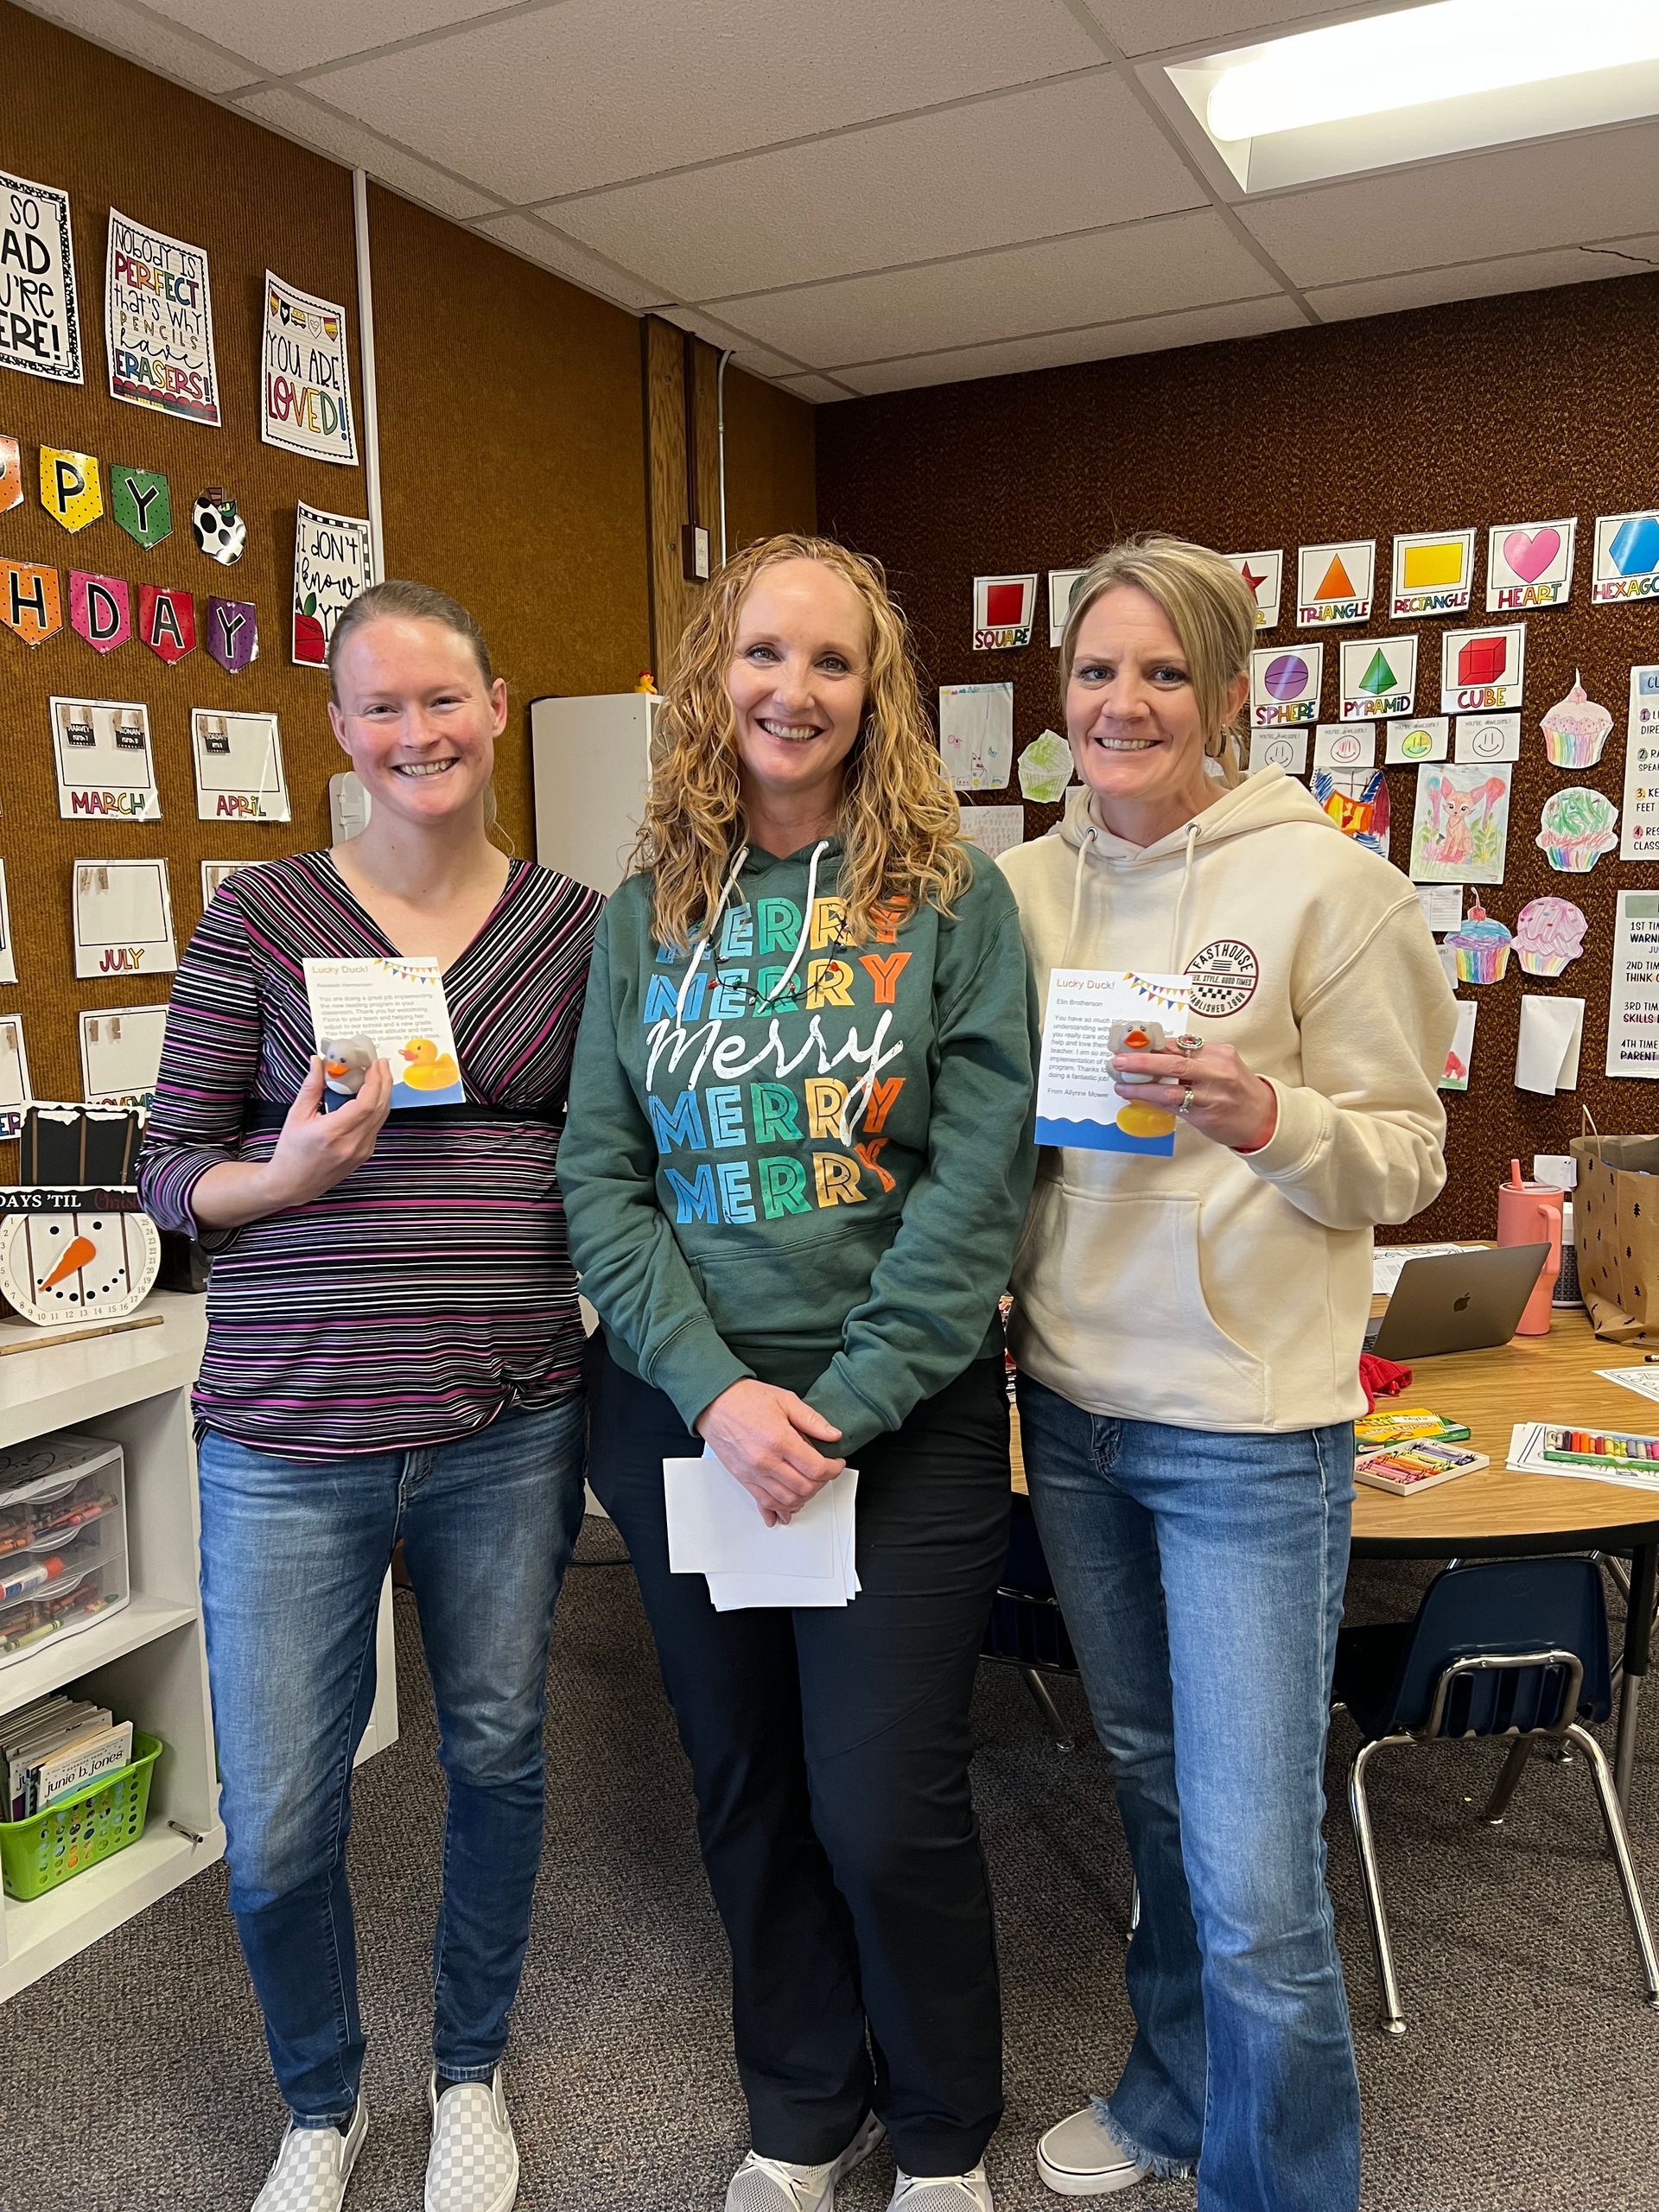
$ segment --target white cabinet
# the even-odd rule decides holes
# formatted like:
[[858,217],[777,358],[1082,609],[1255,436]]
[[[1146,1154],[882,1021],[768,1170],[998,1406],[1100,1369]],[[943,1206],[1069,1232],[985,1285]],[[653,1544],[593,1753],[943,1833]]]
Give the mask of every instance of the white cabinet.
[[608,894],[620,883],[639,825],[650,771],[654,717],[662,702],[655,695],[638,693],[534,699],[530,707],[536,814],[537,857],[541,864]]

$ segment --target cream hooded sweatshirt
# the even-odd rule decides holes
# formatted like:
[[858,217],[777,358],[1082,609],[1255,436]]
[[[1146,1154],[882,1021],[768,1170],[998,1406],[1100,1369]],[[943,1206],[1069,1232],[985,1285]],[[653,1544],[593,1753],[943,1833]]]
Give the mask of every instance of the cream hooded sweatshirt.
[[1014,1267],[1012,1350],[1023,1371],[1095,1414],[1219,1431],[1285,1432],[1336,1423],[1364,1411],[1357,1367],[1370,1308],[1373,1225],[1406,1223],[1442,1188],[1445,1119],[1436,1085],[1454,1029],[1453,999],[1412,887],[1395,868],[1345,837],[1303,788],[1275,767],[1249,779],[1173,834],[1142,849],[1101,829],[1078,787],[1053,832],[1005,855],[1039,996],[1057,965],[1187,973],[1193,982],[1192,1029],[1231,1046],[1276,1093],[1277,1128],[1264,1148],[1243,1157],[1190,1128],[1178,1128],[1173,1158],[1046,1147]]

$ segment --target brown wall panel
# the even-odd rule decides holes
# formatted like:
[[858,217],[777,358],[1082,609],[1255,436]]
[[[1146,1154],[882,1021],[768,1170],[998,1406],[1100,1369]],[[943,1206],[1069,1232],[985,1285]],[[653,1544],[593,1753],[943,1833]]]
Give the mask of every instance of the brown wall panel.
[[792,395],[741,372],[734,365],[728,367],[726,380],[728,530],[729,550],[733,552],[758,538],[784,531],[811,531],[817,525],[814,410]]
[[[1286,549],[1286,614],[1264,643],[1295,639],[1294,556],[1299,543],[1376,536],[1384,590],[1395,531],[1480,527],[1471,615],[1401,624],[1385,618],[1328,635],[1322,719],[1336,719],[1336,640],[1414,629],[1420,636],[1418,707],[1436,709],[1442,632],[1484,620],[1486,525],[1577,513],[1581,524],[1571,602],[1528,616],[1525,702],[1504,883],[1479,895],[1510,927],[1528,899],[1551,893],[1573,899],[1590,918],[1586,954],[1555,981],[1522,976],[1514,961],[1503,982],[1462,993],[1480,1004],[1471,1091],[1449,1095],[1449,1187],[1411,1234],[1469,1237],[1491,1233],[1497,1185],[1512,1154],[1564,1151],[1586,1105],[1605,1128],[1659,1128],[1659,1099],[1650,1081],[1603,1077],[1615,892],[1655,885],[1656,869],[1604,857],[1588,876],[1555,874],[1533,842],[1550,791],[1582,781],[1622,804],[1627,672],[1633,663],[1659,660],[1659,604],[1592,607],[1588,572],[1593,517],[1659,500],[1659,377],[1655,374],[1659,277],[1638,276],[1213,346],[840,404],[817,410],[820,524],[887,563],[934,683],[1014,679],[1016,750],[1058,718],[1042,579],[1036,644],[1019,653],[970,650],[973,575],[1077,566],[1119,534],[1161,528],[1227,550]],[[1551,1100],[1517,1092],[1511,1079],[1522,990],[1586,999],[1580,1087]],[[1615,730],[1597,767],[1566,772],[1548,766],[1537,721],[1581,671],[1588,693],[1615,713]],[[1395,863],[1407,861],[1416,771],[1389,770]],[[1027,807],[1027,834],[1039,834],[1058,810]]]

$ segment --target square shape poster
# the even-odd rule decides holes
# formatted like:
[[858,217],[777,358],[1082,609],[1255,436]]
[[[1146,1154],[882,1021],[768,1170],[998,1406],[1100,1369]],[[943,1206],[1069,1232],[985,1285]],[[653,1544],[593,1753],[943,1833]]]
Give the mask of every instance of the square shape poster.
[[111,208],[106,259],[105,330],[111,396],[134,404],[217,429],[220,423],[208,260],[204,250],[137,223]]

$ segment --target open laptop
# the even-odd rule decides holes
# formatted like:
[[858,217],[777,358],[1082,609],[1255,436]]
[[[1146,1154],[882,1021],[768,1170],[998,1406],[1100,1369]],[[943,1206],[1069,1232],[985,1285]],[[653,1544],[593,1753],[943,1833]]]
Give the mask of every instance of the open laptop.
[[1368,1327],[1365,1349],[1384,1358],[1406,1361],[1500,1345],[1511,1338],[1551,1247],[1546,1242],[1523,1245],[1489,1247],[1411,1260],[1404,1264],[1385,1313]]

